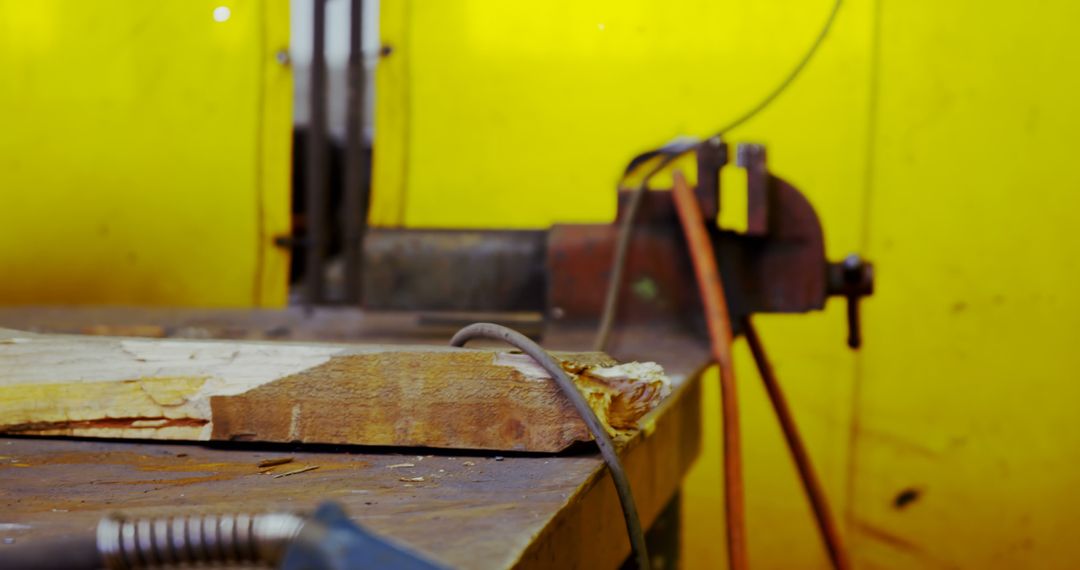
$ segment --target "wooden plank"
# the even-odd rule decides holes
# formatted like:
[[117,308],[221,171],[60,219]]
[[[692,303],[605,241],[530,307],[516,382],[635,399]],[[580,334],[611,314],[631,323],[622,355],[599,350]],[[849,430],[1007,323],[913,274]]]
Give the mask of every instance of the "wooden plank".
[[[347,345],[117,338],[41,335],[0,329],[0,433],[146,439],[270,441],[554,452],[590,438],[586,427],[549,377],[529,357],[503,350],[476,350],[434,346]],[[558,353],[613,435],[626,435],[669,391],[667,380],[656,365],[616,365],[605,355],[597,353]]]

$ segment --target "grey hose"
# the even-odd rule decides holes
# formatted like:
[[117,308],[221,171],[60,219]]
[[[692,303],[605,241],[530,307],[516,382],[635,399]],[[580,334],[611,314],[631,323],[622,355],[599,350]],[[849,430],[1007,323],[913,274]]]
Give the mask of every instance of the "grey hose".
[[620,225],[613,260],[606,291],[599,325],[593,346],[593,350],[602,351],[606,348],[614,322],[632,235],[633,225],[642,201],[648,190],[648,184],[652,177],[677,158],[681,154],[669,154],[660,160],[658,164],[645,175],[640,183],[633,191],[627,209],[624,214],[625,218]]
[[591,432],[610,471],[621,504],[629,538],[639,569],[651,570],[651,565],[639,516],[631,491],[630,484],[612,441],[598,418],[570,377],[556,360],[534,341],[507,327],[490,323],[476,323],[460,329],[450,340],[451,346],[462,347],[471,339],[480,338],[499,340],[516,347],[536,361],[555,381],[564,395],[568,398]]

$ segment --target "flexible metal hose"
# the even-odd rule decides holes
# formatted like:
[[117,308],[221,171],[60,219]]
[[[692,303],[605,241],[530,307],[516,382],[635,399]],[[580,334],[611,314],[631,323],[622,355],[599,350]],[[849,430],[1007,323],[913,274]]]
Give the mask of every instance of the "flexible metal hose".
[[304,523],[304,519],[296,515],[285,513],[239,514],[128,518],[115,515],[101,519],[97,531],[97,547],[105,567],[111,570],[129,570],[178,565],[253,564],[273,566],[280,562],[290,542],[296,537]]
[[281,562],[288,547],[305,523],[305,518],[287,513],[246,514],[231,513],[182,516],[130,517],[114,514],[100,520],[95,534],[32,543],[4,552],[0,567],[25,570],[130,570],[181,566],[222,566],[231,564],[275,566]]

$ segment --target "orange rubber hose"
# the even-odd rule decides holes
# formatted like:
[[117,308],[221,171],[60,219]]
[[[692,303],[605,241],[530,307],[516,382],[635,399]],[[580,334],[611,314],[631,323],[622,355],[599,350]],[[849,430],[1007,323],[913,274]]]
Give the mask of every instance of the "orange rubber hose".
[[733,570],[745,570],[747,566],[744,496],[737,397],[731,356],[732,330],[720,274],[716,265],[715,256],[697,200],[681,172],[675,171],[674,176],[673,197],[689,250],[703,303],[709,335],[712,355],[719,367],[720,378],[723,442],[724,483],[729,567]]

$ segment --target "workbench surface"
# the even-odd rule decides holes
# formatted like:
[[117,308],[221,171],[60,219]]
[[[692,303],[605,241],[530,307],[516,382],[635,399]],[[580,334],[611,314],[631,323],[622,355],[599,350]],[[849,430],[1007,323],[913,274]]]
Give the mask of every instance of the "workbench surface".
[[[594,445],[583,445],[558,455],[495,454],[457,451],[335,446],[277,446],[254,444],[185,444],[137,443],[84,439],[0,438],[0,561],[5,547],[90,532],[100,518],[109,513],[151,514],[212,511],[310,510],[323,500],[339,501],[354,519],[373,531],[454,567],[477,569],[574,567],[609,568],[618,566],[630,552],[617,495]],[[644,525],[650,526],[676,492],[700,448],[700,397],[698,376],[687,373],[671,396],[642,422],[647,428],[622,445],[621,452]],[[31,327],[27,312],[0,311],[0,326],[31,328],[44,332],[73,332],[68,328],[45,324]],[[270,468],[257,467],[260,461],[291,456],[292,462]],[[676,375],[696,368],[697,363],[682,362]],[[318,468],[282,477],[273,476],[307,467]],[[379,343],[394,335],[379,334]],[[400,335],[413,344],[416,336]]]

